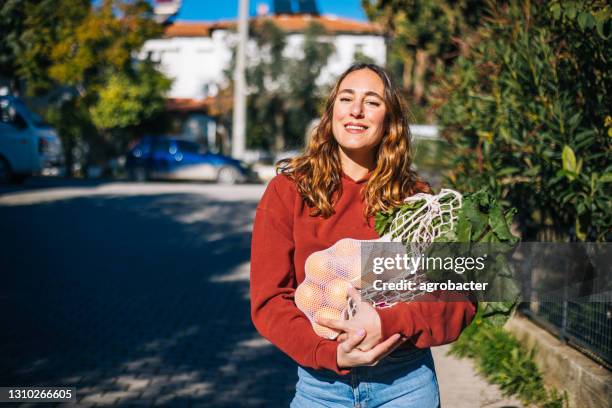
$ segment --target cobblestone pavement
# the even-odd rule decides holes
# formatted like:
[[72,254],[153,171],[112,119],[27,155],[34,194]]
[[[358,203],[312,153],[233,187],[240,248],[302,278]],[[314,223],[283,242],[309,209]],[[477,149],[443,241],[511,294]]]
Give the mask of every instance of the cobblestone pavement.
[[[0,270],[3,274],[0,289],[0,386],[76,386],[79,406],[105,406],[280,407],[287,406],[294,392],[296,377],[294,363],[257,334],[250,320],[248,297],[248,269],[251,223],[263,186],[222,187],[213,185],[159,183],[139,184],[127,183],[34,181],[23,187],[0,189]],[[478,394],[480,385],[462,388]],[[444,370],[446,362],[441,365],[437,358],[438,370]],[[442,397],[452,401],[453,394]]]

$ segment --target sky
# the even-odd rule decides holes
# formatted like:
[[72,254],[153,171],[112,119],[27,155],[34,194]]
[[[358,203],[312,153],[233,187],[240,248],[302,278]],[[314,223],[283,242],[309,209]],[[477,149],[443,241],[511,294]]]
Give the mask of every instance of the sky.
[[[188,20],[211,21],[227,19],[235,19],[237,16],[237,10],[238,0],[183,0],[181,8],[174,20]],[[360,0],[317,0],[317,4],[321,14],[332,14],[338,16],[362,21],[366,21],[367,19],[360,5]],[[250,14],[255,16],[255,11],[258,4],[263,3],[271,4],[273,0],[249,0]]]

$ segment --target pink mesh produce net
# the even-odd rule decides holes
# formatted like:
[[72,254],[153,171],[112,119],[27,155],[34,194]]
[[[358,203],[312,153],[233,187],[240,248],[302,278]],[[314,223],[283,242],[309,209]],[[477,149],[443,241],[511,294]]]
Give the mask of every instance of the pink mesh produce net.
[[[346,238],[340,240],[329,248],[313,253],[307,258],[305,266],[305,280],[297,288],[295,294],[295,304],[309,319],[315,332],[321,337],[335,339],[339,332],[319,325],[314,321],[318,318],[341,319],[350,319],[357,311],[358,306],[348,296],[348,288],[351,286],[357,289],[368,286],[369,289],[360,290],[361,300],[370,302],[374,307],[389,307],[399,301],[407,301],[419,294],[393,291],[384,292],[376,291],[364,283],[372,282],[375,277],[371,272],[362,274],[361,268],[362,256],[367,258],[369,254],[362,254],[362,242],[404,242],[408,254],[423,253],[427,246],[437,238],[453,230],[457,219],[457,213],[461,206],[461,195],[453,190],[443,189],[438,195],[417,194],[405,200],[406,203],[416,203],[415,209],[397,213],[391,224],[389,233],[377,240],[364,241]],[[414,274],[399,275],[392,280],[411,279],[418,282],[426,280],[423,272]]]

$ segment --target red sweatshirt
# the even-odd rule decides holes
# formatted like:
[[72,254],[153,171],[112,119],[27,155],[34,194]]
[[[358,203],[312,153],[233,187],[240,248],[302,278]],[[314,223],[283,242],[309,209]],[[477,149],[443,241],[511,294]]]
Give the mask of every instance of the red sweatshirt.
[[[310,322],[294,303],[295,288],[305,279],[304,267],[306,258],[312,253],[330,247],[342,238],[367,239],[378,239],[372,218],[366,220],[364,216],[364,205],[361,192],[368,178],[356,181],[343,174],[342,181],[343,194],[334,206],[335,213],[328,218],[310,216],[311,208],[304,204],[293,182],[283,175],[277,175],[269,184],[257,208],[252,239],[250,290],[252,319],[258,331],[300,365],[317,369],[328,369],[340,374],[347,374],[349,370],[339,369],[336,357],[338,342],[322,338],[313,331]],[[454,341],[473,318],[477,306],[469,302],[428,302],[398,303],[392,307],[378,310],[381,319],[383,340],[395,333],[408,337],[415,347],[424,348],[445,344]]]

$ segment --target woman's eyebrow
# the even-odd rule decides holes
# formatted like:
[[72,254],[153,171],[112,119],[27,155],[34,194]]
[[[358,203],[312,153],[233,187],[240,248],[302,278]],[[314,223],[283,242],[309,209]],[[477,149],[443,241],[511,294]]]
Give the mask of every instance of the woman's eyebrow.
[[[364,94],[367,96],[374,96],[382,100],[383,100],[382,96],[381,96],[377,93],[373,91],[369,91]],[[356,94],[354,90],[349,88],[345,88],[340,91],[339,94],[342,93],[348,93],[352,95]]]

